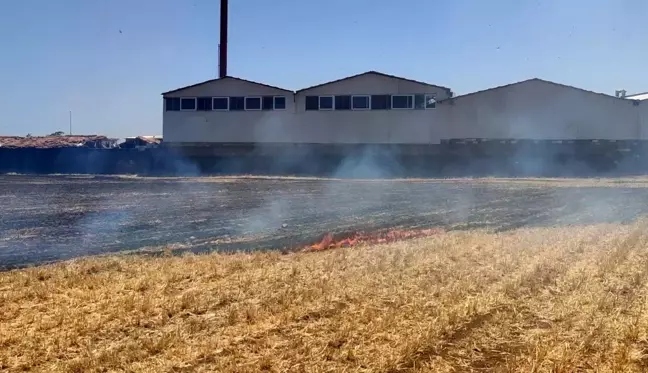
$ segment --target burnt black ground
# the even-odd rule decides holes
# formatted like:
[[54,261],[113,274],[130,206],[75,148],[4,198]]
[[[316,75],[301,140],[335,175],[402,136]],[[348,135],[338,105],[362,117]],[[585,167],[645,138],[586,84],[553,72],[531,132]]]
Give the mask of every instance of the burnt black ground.
[[441,227],[448,229],[487,228],[500,231],[526,226],[539,226],[609,222],[629,222],[648,212],[648,187],[596,186],[579,187],[508,183],[488,183],[469,181],[362,181],[238,179],[205,179],[201,180],[51,176],[0,176],[0,268],[9,268],[60,260],[80,256],[149,247],[156,251],[167,245],[195,250],[244,250],[296,247],[315,241],[325,233],[386,228]]

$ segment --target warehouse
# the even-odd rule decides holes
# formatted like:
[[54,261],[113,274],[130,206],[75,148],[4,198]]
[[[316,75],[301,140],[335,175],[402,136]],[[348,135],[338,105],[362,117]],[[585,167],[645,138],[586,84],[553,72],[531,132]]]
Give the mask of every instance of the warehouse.
[[210,80],[164,93],[163,134],[166,143],[186,145],[212,143],[250,143],[264,141],[281,142],[281,138],[272,136],[281,132],[280,127],[293,119],[294,109],[294,93],[288,90],[234,77],[227,76],[223,78]]
[[284,89],[233,77],[216,79],[164,93],[163,131],[166,145],[225,144],[390,144],[430,145],[453,139],[606,140],[631,140],[648,139],[648,101],[642,101],[643,95],[615,96],[599,93],[536,78],[455,97],[449,88],[372,71],[317,85],[294,92]]
[[439,143],[438,123],[435,101],[452,97],[452,91],[448,88],[373,71],[364,73],[317,85],[297,91],[295,97],[297,122],[306,129],[301,140],[310,143],[373,144],[428,144]]
[[163,93],[164,100],[163,133],[167,145],[227,144],[280,143],[317,144],[438,144],[441,126],[437,122],[435,111],[435,101],[452,97],[452,91],[448,88],[371,71],[300,90],[296,93],[283,89],[232,77],[217,79]]
[[445,138],[463,139],[467,138],[500,139],[562,140],[587,140],[591,139],[614,140],[646,139],[648,135],[644,120],[638,107],[639,101],[589,91],[574,87],[539,79],[532,79],[520,82],[451,98],[437,103],[437,110],[440,116],[444,118]]

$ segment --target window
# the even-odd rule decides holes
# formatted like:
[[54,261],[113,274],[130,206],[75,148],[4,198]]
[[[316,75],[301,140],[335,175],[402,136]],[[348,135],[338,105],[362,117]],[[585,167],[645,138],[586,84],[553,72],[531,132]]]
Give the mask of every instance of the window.
[[178,98],[165,98],[165,110],[168,111],[179,111],[180,109],[180,99]]
[[414,108],[417,109],[425,109],[425,95],[422,94],[418,94],[414,96]]
[[393,95],[391,98],[392,103],[391,107],[393,108],[391,109],[413,109],[414,99],[413,95]]
[[374,110],[386,110],[391,108],[390,102],[391,100],[390,95],[372,95],[371,98],[371,109]]
[[183,111],[195,111],[197,106],[197,99],[194,97],[184,97],[180,99],[180,110]]
[[310,111],[319,109],[319,97],[317,96],[306,96],[305,99],[305,110]]
[[212,101],[211,97],[199,97],[197,100],[197,110],[204,111],[211,111],[212,109]]
[[352,96],[352,109],[355,110],[368,110],[370,107],[370,96],[363,95],[360,95],[356,96]]
[[262,106],[262,101],[261,97],[245,97],[245,110],[261,110]]
[[282,110],[286,109],[286,97],[282,96],[275,96],[274,99],[274,109],[277,110]]
[[334,97],[332,96],[319,96],[319,110],[333,110],[334,108]]
[[243,111],[245,108],[245,98],[243,97],[230,97],[229,100],[229,110],[232,111]]
[[212,109],[214,110],[221,111],[225,111],[229,110],[229,98],[227,97],[213,97],[212,100]]
[[436,106],[436,102],[435,95],[425,95],[425,108],[428,109],[434,109]]
[[351,108],[351,96],[347,95],[341,95],[339,96],[335,96],[335,110],[350,110]]
[[263,96],[262,99],[262,110],[273,110],[273,96]]

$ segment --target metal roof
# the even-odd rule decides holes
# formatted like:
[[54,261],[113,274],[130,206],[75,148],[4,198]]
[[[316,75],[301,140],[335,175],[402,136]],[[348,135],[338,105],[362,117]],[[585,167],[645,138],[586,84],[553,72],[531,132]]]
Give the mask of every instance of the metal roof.
[[645,93],[640,93],[629,95],[627,95],[623,98],[634,100],[644,100],[648,99],[648,92],[643,92]]
[[448,101],[452,101],[463,98],[486,92],[507,88],[513,86],[523,84],[534,81],[541,82],[565,88],[568,88],[577,90],[600,96],[617,100],[626,100],[627,97],[625,98],[618,97],[602,93],[592,91],[577,87],[550,81],[538,78],[533,78],[525,80],[495,87],[473,92],[458,96],[437,101],[437,103],[442,103]]
[[172,93],[174,93],[182,90],[199,86],[226,79],[233,79],[244,82],[262,86],[279,90],[287,92],[294,93],[294,92],[286,89],[257,82],[236,77],[230,76],[225,76],[227,77],[212,79],[191,85],[179,88],[169,91],[162,93],[162,95],[166,95]]
[[419,81],[401,77],[387,74],[372,70],[362,73],[354,75],[331,81],[312,86],[296,91],[297,94],[309,90],[327,85],[332,84],[370,74],[375,75],[386,77],[388,78],[401,80],[410,82],[429,86],[442,89],[447,91],[450,96],[453,94],[450,88]]

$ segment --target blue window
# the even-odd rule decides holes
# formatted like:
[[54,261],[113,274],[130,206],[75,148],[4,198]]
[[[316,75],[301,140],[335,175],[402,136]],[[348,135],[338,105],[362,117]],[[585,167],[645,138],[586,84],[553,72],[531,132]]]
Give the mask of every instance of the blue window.
[[230,97],[229,100],[229,110],[232,111],[243,111],[245,108],[245,98],[243,97]]
[[261,110],[262,106],[262,98],[260,97],[245,97],[245,110]]
[[372,95],[371,98],[371,109],[374,110],[387,110],[391,108],[391,99],[390,95]]
[[349,95],[338,95],[340,96],[335,96],[335,110],[350,110],[351,108],[351,96]]
[[211,111],[212,109],[212,101],[211,97],[199,97],[197,100],[197,110],[204,111]]
[[334,97],[332,96],[319,96],[319,110],[333,110],[334,106]]
[[197,106],[197,99],[194,97],[184,97],[180,99],[180,110],[183,111],[192,111],[196,110]]
[[414,97],[414,108],[417,109],[425,109],[425,95],[421,94],[416,94]]
[[225,111],[229,110],[229,97],[213,97],[212,100],[212,109],[215,110],[221,111]]
[[282,110],[286,109],[286,97],[282,96],[275,96],[274,99],[274,109],[277,110]]
[[274,103],[273,96],[263,96],[262,99],[262,110],[273,110],[274,106]]
[[352,109],[355,110],[368,110],[370,107],[370,96],[364,95],[359,95],[357,96],[353,96],[352,99]]
[[392,106],[391,104],[392,109],[413,109],[414,105],[414,99],[413,95],[393,95],[392,98]]
[[309,111],[318,110],[319,108],[319,97],[317,96],[306,96],[305,99],[305,110]]
[[180,109],[180,98],[165,98],[165,110],[168,111],[179,111]]

